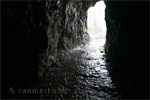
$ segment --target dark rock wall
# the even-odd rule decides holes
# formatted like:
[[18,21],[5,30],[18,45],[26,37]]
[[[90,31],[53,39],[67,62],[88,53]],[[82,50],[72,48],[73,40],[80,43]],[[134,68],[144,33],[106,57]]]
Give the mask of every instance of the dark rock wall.
[[[18,88],[25,88],[29,85],[33,83],[37,83],[38,79],[38,75],[41,75],[46,65],[56,61],[56,60],[62,52],[62,51],[66,51],[71,49],[82,43],[85,43],[88,39],[88,35],[86,30],[87,18],[87,9],[91,6],[95,4],[97,0],[89,0],[85,1],[77,0],[54,0],[50,1],[35,1],[31,2],[27,1],[15,2],[7,2],[3,1],[1,5],[2,5],[2,43],[2,50],[3,54],[2,65],[2,89],[4,94],[3,97],[7,98],[11,97],[9,90],[11,87]],[[148,47],[147,43],[148,35],[147,37],[148,22],[148,2],[112,2],[106,1],[106,13],[107,35],[107,39],[105,48],[108,59],[107,58],[108,62],[111,62],[111,67],[108,66],[112,78],[125,98],[148,98],[148,81],[147,51],[148,53],[147,47]]]
[[47,32],[46,34],[48,22],[46,17],[46,13],[45,9],[46,9],[44,1],[43,3],[35,2],[27,2],[21,1],[23,2],[17,2],[13,1],[5,2],[3,1],[1,5],[2,5],[2,25],[3,23],[2,30],[2,47],[3,55],[2,53],[3,58],[2,65],[2,88],[4,95],[1,95],[7,98],[12,97],[9,95],[16,96],[10,92],[9,91],[10,88],[14,88],[17,89],[22,88],[26,88],[29,84],[37,82],[38,78],[37,73],[39,69],[38,68],[42,54],[46,52],[48,41]]
[[82,43],[85,43],[88,39],[88,34],[86,30],[87,18],[87,9],[98,0],[89,1],[73,0],[53,0],[49,1],[2,1],[2,38],[2,45],[3,57],[2,66],[3,64],[2,71],[2,81],[4,97],[7,98],[11,97],[11,93],[8,92],[11,87],[16,88],[27,88],[31,84],[38,83],[38,75],[42,75],[42,73],[46,67],[46,65],[56,61],[56,60],[62,52],[62,51],[66,51],[71,49]]
[[133,99],[140,98],[148,98],[149,82],[148,73],[149,69],[148,60],[148,36],[149,30],[148,32],[149,24],[149,10],[148,12],[149,6],[149,2],[137,1],[136,2],[126,1],[121,2],[117,1],[112,2],[108,1],[104,3],[106,3],[106,14],[107,34],[107,39],[105,49],[107,56],[107,61],[112,63],[111,64],[108,68],[110,71],[110,75],[118,87],[119,91],[123,94],[123,98],[135,98]]

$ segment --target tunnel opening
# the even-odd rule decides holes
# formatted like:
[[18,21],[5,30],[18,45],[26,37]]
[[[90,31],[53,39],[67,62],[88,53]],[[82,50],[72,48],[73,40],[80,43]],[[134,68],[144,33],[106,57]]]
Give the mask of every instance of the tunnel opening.
[[94,43],[96,44],[94,45],[104,46],[106,39],[106,33],[107,27],[106,29],[105,14],[105,10],[106,6],[104,2],[105,1],[98,1],[94,6],[89,8],[88,10],[87,25],[87,29],[90,36],[90,40],[91,42],[96,41]]
[[[99,0],[88,1],[90,0],[69,0],[65,1],[61,0],[50,1],[46,0],[44,1],[26,2],[4,2],[2,7],[4,11],[2,11],[3,18],[2,23],[5,23],[4,27],[3,44],[3,58],[4,58],[2,70],[2,98],[8,99],[11,98],[15,99],[16,98],[21,99],[25,98],[58,99],[108,99],[128,99],[149,98],[149,93],[148,88],[149,82],[146,51],[148,46],[146,45],[147,33],[148,13],[146,9],[149,7],[147,2],[124,2],[120,1],[114,2],[110,0],[95,2]],[[105,23],[106,18],[107,28]],[[89,37],[90,35],[90,40],[88,43]],[[105,35],[107,30],[107,36]],[[105,46],[105,52],[103,51]]]

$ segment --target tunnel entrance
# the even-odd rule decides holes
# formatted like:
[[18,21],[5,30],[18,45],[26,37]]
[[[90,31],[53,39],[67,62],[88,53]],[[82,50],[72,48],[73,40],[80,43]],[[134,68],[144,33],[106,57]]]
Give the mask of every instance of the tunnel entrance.
[[[53,91],[54,88],[60,95],[58,95],[54,93],[49,96],[55,96],[51,99],[55,98],[59,98],[57,97],[68,99],[68,98],[75,99],[97,99],[95,100],[104,99],[117,99],[118,97],[118,92],[113,84],[110,75],[109,77],[109,72],[106,67],[106,56],[104,50],[104,45],[106,38],[106,26],[104,16],[105,18],[105,5],[103,1],[100,1],[96,3],[94,7],[89,8],[88,13],[88,20],[87,18],[88,26],[88,32],[90,36],[90,41],[87,43],[83,45],[79,45],[79,46],[71,50],[65,55],[64,55],[60,58],[59,63],[56,68],[52,69],[47,69],[50,70],[46,72],[42,78],[43,78],[44,85],[46,85],[50,83],[50,87]],[[67,91],[65,95],[64,92],[59,92],[58,88]],[[56,80],[57,81],[52,81],[52,80]]]
[[95,43],[95,44],[99,44],[100,46],[104,46],[106,38],[106,33],[107,27],[106,29],[105,14],[105,10],[106,6],[104,2],[105,1],[101,1],[97,2],[94,6],[89,8],[88,11],[87,24],[88,32],[90,36],[90,40],[93,41],[98,41],[96,42]]

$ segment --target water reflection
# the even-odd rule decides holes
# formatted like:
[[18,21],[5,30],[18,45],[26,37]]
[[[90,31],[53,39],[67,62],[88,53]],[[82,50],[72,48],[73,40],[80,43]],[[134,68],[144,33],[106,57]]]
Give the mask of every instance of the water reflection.
[[[42,80],[42,87],[48,87],[55,90],[57,92],[46,95],[44,94],[43,98],[60,99],[90,99],[94,100],[107,99],[114,99],[118,98],[117,89],[113,86],[109,73],[106,68],[105,55],[104,48],[106,27],[105,29],[101,28],[100,29],[91,30],[93,27],[98,26],[99,28],[99,25],[95,24],[96,25],[91,28],[92,27],[88,26],[91,38],[91,40],[89,44],[80,46],[63,55],[59,61],[53,65],[49,67],[49,68],[44,74]],[[101,6],[105,4],[100,4],[104,2],[100,1],[100,3],[99,2],[95,5],[97,6]],[[65,92],[61,92],[58,90],[63,89],[67,91]],[[90,21],[91,25],[93,24],[92,20]],[[104,9],[105,8],[101,9],[104,13]]]

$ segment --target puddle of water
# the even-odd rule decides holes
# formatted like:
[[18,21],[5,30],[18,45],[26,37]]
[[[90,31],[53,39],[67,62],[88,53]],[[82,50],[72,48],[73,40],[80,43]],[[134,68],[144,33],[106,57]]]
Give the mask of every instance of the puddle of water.
[[[106,64],[105,59],[104,45],[105,41],[105,33],[103,37],[99,34],[93,33],[95,34],[90,34],[91,38],[91,41],[86,45],[79,46],[76,48],[67,53],[67,55],[62,56],[56,67],[51,68],[51,65],[50,68],[45,73],[42,78],[42,86],[45,87],[50,87],[48,88],[53,89],[57,92],[46,95],[44,95],[44,98],[55,99],[90,99],[94,100],[109,99],[116,99],[118,98],[116,89],[113,85],[105,64]],[[64,92],[59,93],[58,89],[63,89],[61,88],[65,89],[65,95]],[[106,32],[106,30],[98,30],[101,32]],[[51,83],[51,86],[47,85]],[[103,20],[104,22],[104,17]]]
[[100,67],[96,67],[95,70],[98,71],[102,69]]

